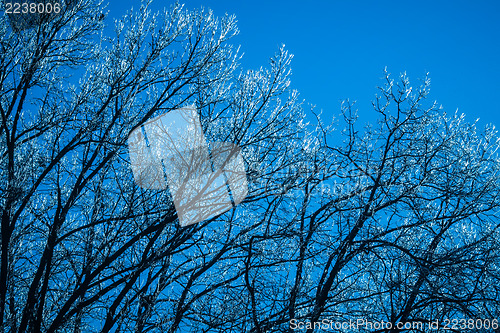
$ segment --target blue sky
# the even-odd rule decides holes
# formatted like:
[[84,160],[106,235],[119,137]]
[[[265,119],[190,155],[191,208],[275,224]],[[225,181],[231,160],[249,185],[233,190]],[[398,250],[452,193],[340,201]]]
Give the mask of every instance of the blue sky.
[[[357,101],[360,118],[373,121],[373,114],[370,103],[376,92],[376,86],[380,85],[384,67],[396,77],[401,71],[406,71],[413,85],[418,85],[417,78],[422,78],[427,71],[432,81],[430,99],[439,101],[447,113],[453,113],[458,108],[471,122],[480,117],[480,126],[490,122],[500,128],[500,2],[496,1],[383,1],[337,1],[185,0],[187,8],[194,9],[202,6],[210,8],[218,15],[226,13],[236,14],[240,35],[232,41],[244,52],[243,66],[249,70],[265,65],[282,42],[294,56],[292,84],[306,101],[314,105],[326,115],[339,114],[340,101],[347,98]],[[110,4],[110,16],[132,6],[137,7],[139,0],[124,0]],[[155,1],[154,9],[171,5],[169,1]]]

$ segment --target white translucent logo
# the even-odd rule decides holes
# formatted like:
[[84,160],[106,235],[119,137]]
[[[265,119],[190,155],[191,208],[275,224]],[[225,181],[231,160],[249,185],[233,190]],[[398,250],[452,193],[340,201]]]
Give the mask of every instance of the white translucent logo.
[[168,188],[172,196],[181,226],[193,224],[218,215],[239,204],[247,196],[248,188],[244,163],[239,147],[233,144],[217,142],[208,144],[205,139],[197,112],[194,107],[187,107],[171,111],[155,118],[134,129],[129,135],[128,142],[131,165],[136,184],[144,189],[161,190]]

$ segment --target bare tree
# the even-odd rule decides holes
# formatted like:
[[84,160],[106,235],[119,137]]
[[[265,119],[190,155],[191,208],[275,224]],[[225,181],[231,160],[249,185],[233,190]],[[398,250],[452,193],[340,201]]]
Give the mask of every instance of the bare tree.
[[[189,12],[177,4],[162,15],[151,14],[146,3],[137,11],[131,11],[115,25],[113,36],[103,35],[102,5],[93,1],[78,1],[49,22],[37,24],[19,34],[12,30],[5,16],[1,22],[1,78],[2,250],[0,284],[0,327],[13,332],[95,331],[126,330],[146,331],[154,327],[167,331],[178,331],[193,303],[218,287],[227,285],[241,275],[212,278],[221,265],[230,265],[229,252],[256,225],[231,223],[231,219],[244,213],[239,211],[187,228],[179,228],[168,191],[143,190],[134,184],[129,164],[126,141],[130,131],[150,118],[187,104],[197,105],[207,136],[237,144],[244,150],[248,165],[256,170],[261,164],[270,166],[267,171],[285,167],[295,150],[287,145],[300,138],[301,125],[294,122],[301,117],[296,93],[289,91],[289,56],[283,49],[277,54],[270,69],[244,73],[238,69],[238,53],[227,41],[237,33],[234,17],[215,18],[210,11]],[[254,191],[248,201],[257,201],[267,194]],[[286,144],[278,139],[282,136],[290,138]],[[199,291],[201,282],[207,287]]]
[[[444,324],[446,319],[497,319],[498,313],[485,311],[497,307],[498,250],[496,245],[498,241],[499,163],[497,152],[499,142],[494,127],[489,127],[479,134],[474,124],[468,124],[462,115],[447,116],[436,104],[424,105],[430,82],[427,78],[419,89],[413,90],[404,74],[395,85],[387,73],[386,81],[373,105],[380,119],[378,124],[360,133],[356,128],[356,122],[350,104],[344,104],[345,145],[334,147],[324,142],[331,154],[329,158],[338,169],[326,179],[332,185],[328,192],[320,191],[321,200],[310,200],[310,214],[305,214],[307,223],[328,239],[322,247],[308,243],[310,249],[323,248],[314,257],[320,264],[316,265],[314,288],[308,291],[314,300],[304,315],[314,322],[321,318],[360,319],[373,322],[389,322],[393,325],[439,319],[440,324]],[[394,332],[403,330],[393,329],[365,329],[371,332],[379,331]]]
[[[494,127],[480,132],[462,116],[448,116],[434,104],[427,106],[428,80],[415,92],[404,75],[396,84],[388,76],[373,107],[381,119],[377,125],[360,130],[351,103],[343,104],[343,116],[336,125],[325,125],[319,115],[313,126],[314,113],[304,111],[296,91],[290,89],[290,55],[282,47],[269,63],[269,67],[247,72],[240,68],[238,50],[228,42],[238,32],[232,15],[218,18],[210,11],[188,11],[178,4],[161,14],[151,13],[148,1],[115,23],[113,33],[104,24],[102,4],[92,0],[61,2],[62,13],[17,31],[4,15],[0,20],[1,211],[0,328],[10,332],[291,332],[300,320],[313,326],[302,329],[311,332],[325,319],[339,322],[359,319],[397,323],[465,318],[498,318],[498,230],[499,178],[498,141]],[[127,142],[130,133],[147,121],[189,104],[198,109],[204,133],[211,141],[238,145],[244,160],[249,187],[246,199],[233,210],[187,227],[180,227],[170,190],[144,189],[134,182]]]
[[[437,320],[440,326],[459,332],[469,329],[493,333],[498,327],[498,219],[500,170],[497,151],[499,143],[494,126],[480,132],[461,115],[447,116],[436,104],[424,105],[430,82],[427,78],[420,88],[412,89],[406,76],[402,75],[396,84],[386,72],[386,82],[373,104],[374,109],[380,115],[378,124],[359,130],[356,115],[350,102],[344,103],[341,131],[319,124],[317,140],[324,139],[308,151],[308,166],[304,181],[306,185],[285,204],[279,218],[281,225],[289,225],[285,247],[290,251],[272,265],[267,251],[262,258],[265,268],[256,265],[251,271],[258,273],[259,286],[253,311],[261,315],[252,331],[299,329],[310,332],[326,329],[341,332],[350,329],[354,332],[430,332],[429,324]],[[268,289],[274,291],[273,311],[269,311]],[[266,278],[281,270],[280,279]],[[338,133],[344,140],[331,140]],[[271,285],[263,287],[263,280],[268,280]]]

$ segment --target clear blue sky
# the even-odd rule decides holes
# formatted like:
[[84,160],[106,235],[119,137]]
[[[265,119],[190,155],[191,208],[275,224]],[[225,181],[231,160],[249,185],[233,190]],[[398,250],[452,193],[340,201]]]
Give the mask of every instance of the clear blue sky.
[[[438,101],[447,113],[452,113],[458,108],[471,121],[481,117],[480,124],[492,123],[500,128],[500,1],[343,1],[199,0],[185,0],[187,8],[209,7],[218,15],[228,13],[236,15],[241,34],[232,41],[245,53],[242,65],[249,69],[265,66],[280,44],[284,43],[289,51],[294,54],[292,86],[298,90],[306,101],[315,105],[327,115],[339,113],[340,100],[347,98],[357,101],[360,116],[368,120],[372,118],[371,101],[381,80],[385,65],[395,78],[401,71],[406,71],[415,86],[418,80],[428,71],[432,82],[430,99]],[[137,8],[139,2],[135,0],[113,1],[109,8],[111,17],[132,5]],[[157,1],[153,8],[168,6],[174,1]]]

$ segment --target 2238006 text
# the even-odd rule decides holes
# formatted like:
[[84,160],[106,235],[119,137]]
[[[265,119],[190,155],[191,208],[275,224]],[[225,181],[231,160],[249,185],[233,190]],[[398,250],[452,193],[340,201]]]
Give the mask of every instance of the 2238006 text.
[[499,328],[499,324],[498,319],[453,319],[451,320],[446,318],[443,322],[443,329],[448,330],[470,330],[489,329],[493,329],[495,330]]
[[49,14],[53,13],[58,14],[61,10],[61,4],[57,2],[52,3],[50,2],[45,3],[11,2],[6,2],[5,5],[5,12],[8,14]]

